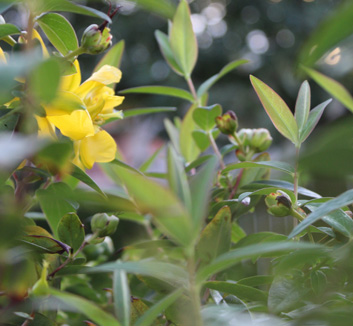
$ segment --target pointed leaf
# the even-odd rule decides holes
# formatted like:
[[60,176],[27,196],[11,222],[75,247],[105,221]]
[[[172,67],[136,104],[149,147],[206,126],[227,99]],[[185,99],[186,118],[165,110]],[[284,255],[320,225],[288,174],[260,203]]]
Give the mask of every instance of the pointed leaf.
[[49,40],[61,54],[65,56],[67,54],[72,51],[76,50],[78,47],[78,42],[77,37],[75,31],[70,23],[66,18],[59,14],[55,13],[47,13],[40,16],[36,19],[37,22],[48,38]]
[[183,89],[173,87],[163,86],[140,86],[119,91],[119,94],[128,94],[137,93],[152,94],[168,96],[176,97],[188,100],[188,101],[193,102],[194,100],[192,94],[187,91]]
[[21,32],[21,30],[16,26],[12,24],[1,24],[0,27],[0,39],[1,39],[7,36],[16,34],[20,34]]
[[151,157],[146,160],[139,168],[140,171],[142,172],[146,172],[158,156],[162,150],[163,148],[164,150],[164,144],[158,148],[151,156]]
[[298,128],[296,122],[292,113],[285,102],[283,100],[276,92],[260,80],[253,76],[250,76],[251,82],[263,106],[271,120],[273,124],[280,133],[295,144],[297,144],[298,140]]
[[319,121],[326,107],[332,100],[333,99],[330,99],[320,104],[310,111],[309,116],[306,123],[303,128],[299,131],[300,142],[303,143],[306,139],[311,133],[314,129]]
[[85,237],[84,226],[77,215],[74,213],[68,213],[63,216],[58,225],[58,231],[57,229],[58,235],[60,240],[72,247],[75,252],[79,248],[83,242]]
[[98,63],[94,69],[94,72],[98,71],[102,66],[107,65],[113,66],[119,69],[125,46],[125,44],[124,40],[121,40],[109,49],[109,50]]
[[262,161],[258,162],[244,162],[228,165],[223,171],[222,169],[222,174],[224,174],[229,173],[227,172],[237,169],[254,167],[252,168],[260,168],[267,167],[273,169],[282,171],[292,175],[293,173],[294,175],[294,168],[289,164],[284,162],[276,161]]
[[198,47],[195,34],[194,33],[191,21],[191,15],[190,10],[188,4],[186,0],[181,0],[174,17],[173,22],[170,33],[170,44],[176,60],[178,64],[182,70],[184,75],[186,79],[189,79],[196,62],[198,54]]
[[200,107],[196,108],[193,112],[193,118],[196,124],[203,130],[208,131],[212,130],[215,126],[216,124],[215,119],[222,114],[222,108],[220,105],[216,104],[208,107]]
[[197,94],[199,98],[207,92],[217,81],[230,72],[241,65],[245,64],[249,62],[248,60],[242,59],[243,60],[238,60],[231,62],[224,67],[222,69],[219,73],[213,76],[208,79],[203,83],[202,83],[197,91]]
[[304,71],[317,83],[330,94],[334,97],[340,102],[348,109],[353,112],[353,97],[349,92],[343,85],[331,78],[310,68],[303,67]]
[[193,169],[199,167],[199,166],[213,157],[213,155],[204,155],[206,156],[202,156],[189,164],[184,171],[189,172]]
[[164,33],[158,30],[155,32],[155,36],[157,40],[160,50],[163,56],[168,64],[177,74],[182,76],[183,72],[179,65],[176,61],[172,50],[170,44],[168,36]]
[[155,113],[168,112],[172,112],[176,111],[176,108],[174,107],[149,107],[145,108],[141,108],[125,110],[124,113],[124,117],[126,118],[134,116],[148,114]]
[[130,291],[126,272],[123,270],[118,270],[113,272],[113,287],[114,303],[115,313],[122,326],[130,326],[130,308],[131,302]]
[[353,188],[343,193],[337,197],[323,204],[313,212],[307,216],[305,220],[303,221],[297,226],[294,229],[289,235],[288,238],[292,238],[296,236],[306,229],[306,228],[314,223],[324,216],[344,206],[349,205],[353,203]]
[[298,95],[295,108],[295,119],[297,123],[299,134],[304,127],[308,119],[310,109],[311,99],[311,95],[309,83],[306,81],[304,81],[301,86]]

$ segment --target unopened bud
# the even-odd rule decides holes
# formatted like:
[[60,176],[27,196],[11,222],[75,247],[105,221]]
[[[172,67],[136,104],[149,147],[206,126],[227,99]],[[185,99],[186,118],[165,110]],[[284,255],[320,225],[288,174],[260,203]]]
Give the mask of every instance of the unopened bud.
[[88,26],[84,32],[81,41],[81,47],[89,54],[99,54],[105,51],[112,43],[112,36],[108,27],[104,27],[102,32],[97,24],[93,24]]
[[240,161],[245,161],[247,160],[247,156],[246,155],[242,150],[238,149],[235,152],[235,153],[237,157]]
[[266,196],[265,201],[267,208],[267,212],[272,215],[278,217],[282,217],[290,215],[290,214],[292,207],[292,203],[290,197],[284,192],[280,190],[278,190],[274,193],[270,193],[270,194]]
[[119,223],[119,218],[113,215],[109,216],[108,214],[104,213],[100,213],[94,215],[91,221],[91,226],[92,232],[97,233],[98,237],[103,237],[112,235],[116,230]]
[[250,143],[250,142],[253,136],[253,129],[246,129],[242,128],[237,134],[238,137],[243,146],[245,147],[251,144]]
[[221,116],[216,117],[215,121],[218,128],[222,133],[227,135],[231,135],[237,130],[238,126],[238,120],[236,114],[232,111],[227,111],[226,113]]
[[49,265],[50,264],[46,261],[44,261],[40,279],[33,285],[31,292],[32,295],[37,296],[44,296],[49,295],[49,286],[47,280],[47,273]]
[[258,128],[260,129],[255,129],[253,130],[253,134],[249,144],[251,148],[256,152],[254,153],[259,153],[264,151],[268,149],[272,142],[272,138],[268,130],[264,128]]

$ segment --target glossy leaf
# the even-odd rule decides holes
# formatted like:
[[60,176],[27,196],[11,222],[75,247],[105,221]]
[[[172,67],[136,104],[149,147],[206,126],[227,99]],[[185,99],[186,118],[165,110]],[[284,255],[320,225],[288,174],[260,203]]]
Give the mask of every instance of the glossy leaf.
[[16,26],[12,24],[0,24],[0,39],[1,39],[7,36],[11,35],[20,34],[21,32],[21,30]]
[[344,206],[349,205],[353,203],[353,191],[352,189],[343,193],[335,198],[330,200],[323,204],[313,212],[307,216],[305,220],[301,222],[298,226],[295,227],[293,231],[289,234],[288,238],[292,238],[296,236],[306,229],[306,228],[314,223],[324,216]]
[[353,112],[353,97],[345,87],[341,84],[335,80],[321,73],[309,68],[303,67],[304,71],[317,83],[331,95],[344,105],[348,109]]
[[113,272],[113,285],[114,305],[115,313],[122,326],[130,326],[130,309],[131,301],[129,285],[127,275],[124,270],[118,270]]
[[332,100],[330,99],[322,103],[317,106],[312,110],[311,110],[306,123],[302,129],[299,133],[300,141],[301,143],[304,142],[314,129],[319,121],[326,107]]
[[241,59],[243,60],[238,60],[231,62],[221,69],[221,71],[217,74],[211,77],[201,84],[197,91],[197,94],[199,98],[203,95],[219,80],[224,76],[241,65],[248,63],[248,60],[247,60]]
[[186,79],[189,79],[196,62],[198,54],[198,49],[196,37],[194,33],[191,21],[191,15],[190,10],[188,4],[186,0],[181,0],[179,4],[175,14],[170,32],[170,43],[174,56],[184,75]]
[[149,107],[145,108],[142,108],[125,110],[124,113],[124,117],[126,118],[134,116],[148,114],[155,113],[168,112],[172,112],[176,111],[176,108],[174,107]]
[[158,30],[155,32],[155,36],[157,40],[160,50],[164,58],[170,67],[178,74],[182,76],[183,74],[182,70],[179,65],[176,61],[172,50],[168,36],[164,33]]
[[78,42],[77,37],[75,31],[69,21],[64,17],[56,13],[46,13],[37,18],[36,20],[39,25],[55,48],[63,55],[65,55],[72,51],[76,50],[78,47]]
[[225,206],[219,210],[217,214],[207,225],[202,232],[200,236],[200,240],[196,246],[196,254],[198,258],[204,263],[202,264],[207,264],[220,255],[228,251],[229,251],[231,243],[231,233],[232,227],[231,216],[231,212],[228,206]]
[[292,113],[285,102],[283,100],[277,93],[263,82],[255,77],[250,75],[251,82],[263,106],[271,120],[273,124],[279,132],[293,143],[297,145],[298,139],[298,128],[296,122]]
[[98,305],[76,295],[66,292],[57,290],[51,287],[50,292],[51,297],[53,297],[59,300],[60,304],[62,310],[65,310],[65,306],[75,310],[87,316],[91,320],[95,323],[100,326],[120,326],[121,324],[110,314],[101,309]]
[[257,168],[261,168],[268,167],[268,168],[282,171],[292,175],[294,172],[294,168],[289,164],[284,162],[276,161],[262,161],[258,162],[245,162],[237,163],[229,165],[224,169],[222,170],[222,174],[226,174],[230,171],[237,169],[246,168],[252,168],[250,167]]
[[208,107],[200,107],[196,108],[193,112],[193,118],[196,124],[203,130],[208,131],[212,130],[215,126],[216,124],[215,119],[222,114],[222,108],[220,105],[216,104]]
[[306,123],[308,119],[309,115],[310,108],[311,102],[311,93],[309,83],[306,81],[304,81],[301,86],[298,95],[295,108],[295,118],[298,128],[299,134],[300,134]]
[[60,240],[72,247],[75,252],[79,248],[83,242],[85,237],[84,226],[77,215],[74,213],[68,213],[63,216],[59,223],[57,232]]
[[154,320],[158,317],[158,315],[164,311],[166,309],[178,299],[182,293],[183,289],[178,289],[173,292],[155,304],[144,313],[144,315],[139,318],[134,325],[137,326],[146,326],[153,325]]
[[109,49],[109,50],[98,63],[94,69],[94,72],[98,71],[102,66],[106,65],[110,65],[119,68],[121,63],[122,58],[125,46],[125,44],[124,40],[121,40]]

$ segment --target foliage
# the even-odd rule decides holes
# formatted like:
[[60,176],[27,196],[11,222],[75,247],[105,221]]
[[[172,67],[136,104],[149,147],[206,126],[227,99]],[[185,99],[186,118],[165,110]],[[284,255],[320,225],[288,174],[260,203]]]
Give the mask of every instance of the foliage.
[[[113,45],[109,26],[117,10],[110,8],[107,14],[66,0],[54,1],[35,0],[19,3],[29,12],[26,30],[5,22],[0,25],[0,40],[9,44],[9,51],[0,50],[0,149],[3,154],[0,158],[0,319],[3,325],[173,325],[322,325],[349,325],[352,315],[352,254],[353,224],[352,219],[353,189],[348,189],[334,198],[326,198],[300,185],[300,149],[317,125],[330,99],[311,109],[311,89],[306,80],[299,89],[294,113],[276,91],[255,76],[250,76],[251,84],[275,128],[293,144],[294,162],[290,163],[272,160],[268,151],[273,139],[267,129],[239,129],[239,120],[233,111],[224,112],[221,104],[209,102],[209,92],[220,79],[247,62],[242,59],[233,61],[195,88],[192,76],[199,54],[197,41],[193,29],[188,1],[181,0],[175,11],[171,2],[137,1],[140,5],[171,19],[168,34],[157,30],[154,35],[167,64],[187,84],[188,90],[166,85],[139,86],[119,91],[128,97],[140,93],[173,97],[188,103],[188,110],[182,119],[164,120],[170,141],[165,145],[166,171],[151,172],[150,167],[164,148],[160,148],[137,169],[125,161],[106,125],[114,121],[138,115],[174,111],[173,107],[150,107],[121,111],[115,110],[125,98],[115,94],[115,87],[122,75],[119,68],[124,49],[123,40]],[[255,211],[265,217],[264,206],[274,218],[290,217],[295,223],[288,235],[269,231],[246,233],[240,225],[241,218]],[[309,67],[304,67],[307,73],[351,110],[351,98],[343,86]],[[121,226],[121,221],[134,222],[132,228],[143,227],[147,238],[137,243],[125,243],[121,250],[114,250],[114,241]],[[308,43],[320,42],[315,59],[305,57],[306,46],[299,60],[310,66],[330,47],[348,35],[347,31],[327,41],[318,31]],[[68,12],[103,19],[102,25],[90,24],[79,39],[70,22],[61,12]],[[79,59],[81,54],[99,55],[105,52],[90,77],[82,83]],[[89,172],[97,164],[115,185],[113,191],[104,190]],[[341,8],[323,27],[324,31],[341,26],[345,13]],[[219,150],[218,136],[229,142]],[[272,179],[271,172],[282,173],[282,180]],[[346,162],[338,162],[334,168],[345,170]],[[348,169],[345,177],[348,181],[352,171]],[[46,36],[44,42],[38,30]]]

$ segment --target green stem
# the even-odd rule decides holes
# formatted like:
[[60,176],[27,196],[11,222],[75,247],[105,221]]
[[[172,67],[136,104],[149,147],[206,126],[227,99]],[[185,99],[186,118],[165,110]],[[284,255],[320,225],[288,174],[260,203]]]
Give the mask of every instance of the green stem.
[[297,219],[297,220],[302,221],[305,219],[305,216],[301,215],[298,211],[292,208],[290,214]]
[[239,148],[243,153],[244,151],[244,149],[243,144],[240,140],[236,132],[235,131],[232,135],[239,146]]
[[194,98],[195,104],[199,104],[199,100],[192,80],[190,77],[186,79],[188,86]]
[[294,177],[294,193],[296,201],[295,200],[295,205],[297,205],[298,193],[298,182],[299,178],[298,171],[298,166],[299,158],[300,146],[296,147],[295,165]]
[[219,160],[222,171],[226,167],[221,154],[215,141],[213,136],[211,132],[208,132],[208,136],[211,143],[211,145],[215,153]]
[[85,53],[85,52],[84,48],[80,47],[75,50],[69,53],[65,56],[62,58],[66,60],[71,60],[84,53]]
[[189,284],[190,297],[192,302],[192,313],[191,320],[188,321],[193,323],[192,324],[192,325],[197,326],[202,326],[203,324],[202,319],[200,313],[201,309],[200,296],[199,288],[196,284],[195,279],[195,270],[196,272],[194,257],[190,257],[188,261]]

